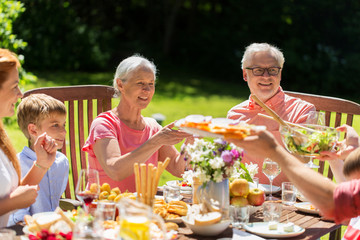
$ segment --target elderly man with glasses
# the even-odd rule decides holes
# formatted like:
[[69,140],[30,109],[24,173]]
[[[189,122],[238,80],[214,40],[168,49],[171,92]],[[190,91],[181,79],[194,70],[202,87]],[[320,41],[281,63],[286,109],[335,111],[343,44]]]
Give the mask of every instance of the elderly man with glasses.
[[[277,113],[282,118],[286,121],[297,123],[306,123],[307,115],[310,111],[315,111],[314,105],[300,99],[289,96],[284,93],[280,85],[282,69],[285,60],[282,52],[276,47],[266,43],[253,43],[247,47],[242,59],[243,78],[248,84],[251,94],[255,94],[258,98]],[[279,131],[279,124],[275,121],[267,119],[258,115],[258,113],[266,114],[264,110],[254,101],[250,95],[249,99],[230,109],[227,116],[228,118],[237,120],[244,121],[250,124],[261,125],[265,125],[269,131],[273,133],[278,141],[283,145]],[[244,161],[256,163],[261,168],[263,159],[256,158],[245,154]],[[274,185],[280,185],[281,182],[287,180],[285,174],[281,174],[274,179]],[[267,183],[268,181],[265,175],[259,170],[260,183]]]

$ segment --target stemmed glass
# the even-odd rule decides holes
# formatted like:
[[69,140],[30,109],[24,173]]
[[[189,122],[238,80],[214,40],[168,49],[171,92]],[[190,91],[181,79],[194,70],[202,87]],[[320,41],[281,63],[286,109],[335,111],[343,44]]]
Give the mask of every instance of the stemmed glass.
[[[310,113],[309,111],[308,117],[306,121],[306,124],[320,125],[323,126],[325,125],[325,115],[323,112],[311,111]],[[305,156],[308,157],[310,160],[304,165],[310,168],[319,168],[319,166],[313,163],[313,156]]]
[[97,170],[93,169],[81,169],[80,175],[79,175],[75,193],[78,199],[82,202],[85,213],[89,213],[89,206],[91,202],[95,199],[97,199],[100,193],[99,176],[99,174]]
[[279,175],[281,171],[281,169],[277,162],[270,160],[272,159],[267,158],[265,159],[264,159],[262,167],[262,172],[266,175],[270,182],[270,195],[265,199],[268,200],[278,200],[278,198],[272,196],[272,183],[275,178],[275,177]]

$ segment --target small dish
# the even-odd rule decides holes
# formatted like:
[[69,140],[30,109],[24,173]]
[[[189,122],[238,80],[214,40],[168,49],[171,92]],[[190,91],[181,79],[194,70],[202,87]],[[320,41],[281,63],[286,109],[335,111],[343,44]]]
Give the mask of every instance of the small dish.
[[228,228],[230,224],[230,220],[224,220],[214,224],[202,226],[196,225],[192,222],[189,222],[187,217],[182,217],[182,219],[186,226],[191,229],[193,233],[198,235],[205,236],[214,236],[218,235],[224,231]]
[[297,203],[293,205],[298,209],[296,210],[298,210],[302,212],[314,214],[319,214],[319,210],[313,206],[310,202],[300,202],[302,203]]

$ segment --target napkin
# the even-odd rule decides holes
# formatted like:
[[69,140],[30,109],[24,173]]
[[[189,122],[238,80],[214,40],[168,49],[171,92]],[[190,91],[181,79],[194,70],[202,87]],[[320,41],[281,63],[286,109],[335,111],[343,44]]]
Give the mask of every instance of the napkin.
[[232,239],[235,240],[240,240],[238,239],[245,240],[266,240],[263,238],[250,233],[236,229],[233,229],[233,235]]

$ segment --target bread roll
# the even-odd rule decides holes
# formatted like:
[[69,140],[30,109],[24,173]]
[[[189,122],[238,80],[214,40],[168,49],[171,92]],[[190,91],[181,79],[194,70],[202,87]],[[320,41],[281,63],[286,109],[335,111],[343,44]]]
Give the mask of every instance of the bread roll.
[[188,211],[187,204],[185,202],[181,201],[170,201],[168,204],[168,212],[177,214],[181,216],[186,216]]
[[165,225],[167,231],[173,230],[177,231],[179,227],[176,223],[172,222],[166,222]]

